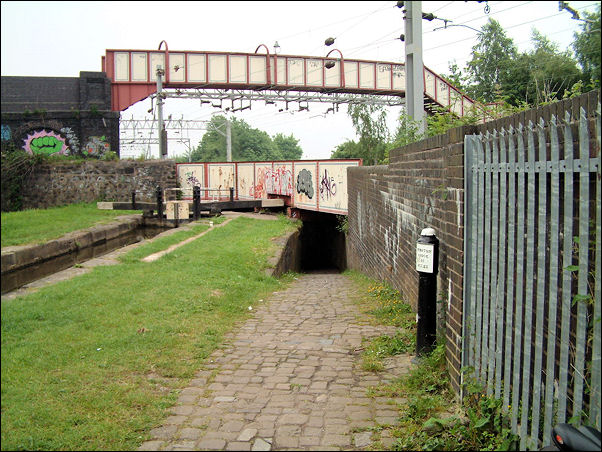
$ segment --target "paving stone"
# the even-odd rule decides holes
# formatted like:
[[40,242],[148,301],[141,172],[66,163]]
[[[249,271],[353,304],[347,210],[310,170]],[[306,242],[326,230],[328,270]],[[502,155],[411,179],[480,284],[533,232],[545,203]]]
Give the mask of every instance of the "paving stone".
[[256,435],[258,430],[254,428],[245,428],[241,433],[237,439],[237,441],[242,442],[247,442],[251,440]]
[[302,414],[292,413],[290,414],[284,414],[278,418],[277,423],[282,425],[291,424],[298,425],[305,424],[308,420],[308,416]]
[[193,441],[180,441],[172,446],[171,445],[171,450],[174,451],[192,451],[196,450],[195,447],[195,442]]
[[153,451],[160,450],[160,448],[164,442],[155,440],[153,441],[146,441],[136,450],[141,451]]
[[350,439],[347,435],[333,434],[327,434],[322,438],[321,445],[325,446],[329,446],[342,447],[349,446],[351,443]]
[[233,402],[237,399],[235,397],[229,396],[219,396],[221,397],[216,397],[215,396],[214,401],[218,403],[225,402]]
[[251,443],[249,442],[231,442],[226,446],[225,450],[230,451],[250,451],[251,449]]
[[206,439],[204,438],[196,444],[196,447],[201,450],[223,450],[226,444],[226,441],[222,439]]
[[371,444],[371,438],[372,432],[367,431],[369,432],[364,432],[358,433],[354,435],[354,444],[356,447],[363,448]]
[[192,405],[177,405],[173,407],[172,406],[171,412],[175,415],[189,415],[193,413],[195,411],[196,407]]
[[172,439],[174,435],[177,431],[177,426],[173,425],[168,425],[170,426],[165,426],[153,429],[150,431],[150,435],[155,439],[159,439],[168,440]]
[[225,336],[227,344],[214,352],[180,395],[176,406],[161,427],[151,431],[151,440],[144,443],[140,448],[170,450],[257,450],[288,449],[321,450],[362,449],[370,446],[370,432],[351,434],[352,429],[374,427],[376,420],[391,424],[397,417],[396,405],[391,405],[387,397],[369,398],[365,390],[403,373],[409,367],[412,355],[385,362],[389,372],[377,374],[361,370],[359,353],[352,352],[366,338],[395,333],[396,327],[370,325],[362,320],[358,307],[351,299],[359,293],[353,282],[346,275],[328,274],[309,274],[301,276],[286,289],[273,294],[254,309],[252,317]]
[[259,438],[255,440],[251,449],[253,451],[270,451],[272,446],[271,443],[261,438]]
[[200,438],[204,432],[204,431],[198,428],[192,428],[188,427],[182,429],[179,434],[179,438],[182,440],[196,440]]
[[220,428],[221,431],[228,432],[235,432],[237,433],[241,431],[245,424],[243,421],[233,420],[235,421],[229,421],[223,424]]

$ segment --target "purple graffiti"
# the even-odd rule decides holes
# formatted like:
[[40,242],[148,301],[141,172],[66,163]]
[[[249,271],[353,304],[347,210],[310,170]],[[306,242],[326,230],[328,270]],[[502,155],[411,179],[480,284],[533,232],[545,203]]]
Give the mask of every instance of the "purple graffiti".
[[200,182],[192,172],[187,172],[186,174],[185,172],[187,183],[193,186],[201,186],[201,184]]
[[334,178],[328,176],[327,170],[324,170],[324,175],[321,179],[320,188],[320,194],[322,199],[327,198],[325,199],[330,199],[330,197],[336,195],[336,183],[334,182]]

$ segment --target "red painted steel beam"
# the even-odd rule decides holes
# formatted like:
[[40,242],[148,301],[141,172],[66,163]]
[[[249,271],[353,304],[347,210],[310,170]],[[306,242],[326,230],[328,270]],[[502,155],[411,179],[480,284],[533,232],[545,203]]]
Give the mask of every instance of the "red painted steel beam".
[[[344,59],[340,51],[333,49],[326,57],[318,57],[287,55],[271,55],[264,44],[259,45],[254,53],[179,51],[169,51],[166,42],[162,40],[158,50],[107,50],[102,62],[102,68],[112,83],[112,110],[121,111],[156,92],[156,83],[153,79],[152,62],[158,59],[167,68],[163,88],[241,89],[246,90],[290,90],[311,92],[386,95],[405,97],[405,65],[401,63]],[[435,103],[447,108],[451,107],[452,92],[457,93],[460,104],[454,108],[462,115],[466,107],[476,103],[461,92],[425,66],[425,97]],[[329,71],[334,63],[339,65],[338,82]],[[447,93],[447,100],[437,94],[441,85]],[[334,58],[329,55],[335,50],[339,52],[341,58]],[[266,48],[266,54],[257,53],[262,46]],[[426,84],[427,73],[434,83]]]

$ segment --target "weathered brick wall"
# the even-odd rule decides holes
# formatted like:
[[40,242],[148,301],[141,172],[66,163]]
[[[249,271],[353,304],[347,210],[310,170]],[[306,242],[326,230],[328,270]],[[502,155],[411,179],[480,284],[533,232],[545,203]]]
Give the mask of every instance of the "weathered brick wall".
[[131,201],[131,191],[136,190],[138,201],[155,202],[155,190],[158,185],[164,188],[176,186],[176,178],[175,161],[171,160],[143,161],[107,161],[90,160],[82,162],[45,164],[38,166],[35,171],[28,179],[23,191],[23,208],[44,208],[79,202],[108,201]]
[[[445,319],[443,334],[446,338],[448,367],[454,388],[459,391],[462,348],[464,200],[464,135],[497,131],[503,127],[527,125],[530,120],[535,124],[542,118],[547,122],[553,114],[562,119],[567,111],[577,118],[581,106],[589,113],[595,111],[599,102],[599,90],[581,96],[523,112],[478,126],[467,126],[453,129],[444,134],[415,143],[391,152],[390,165],[348,169],[349,227],[347,246],[347,261],[349,268],[357,269],[373,277],[387,282],[400,291],[406,300],[416,308],[418,281],[418,275],[415,269],[415,248],[421,229],[433,227],[440,242],[438,285],[440,307]],[[591,141],[596,130],[593,118],[590,124]],[[579,136],[575,129],[574,137]]]
[[[111,83],[103,72],[80,72],[80,77],[1,77],[2,104],[1,144],[3,149],[11,143],[17,148],[31,153],[51,153],[99,157],[109,151],[113,151],[119,154],[119,112],[111,111]],[[54,148],[41,152],[36,142],[44,139],[61,145],[61,149]]]
[[405,299],[416,309],[418,282],[418,274],[415,270],[415,247],[422,228],[433,227],[440,242],[440,253],[438,283],[439,299],[447,316],[446,335],[452,380],[459,381],[461,346],[462,263],[463,255],[463,134],[475,132],[473,127],[462,127],[450,131],[446,134],[430,138],[393,151],[390,156],[390,165],[383,166],[352,168],[348,170],[349,216],[349,234],[347,242],[347,254],[348,266],[359,270],[373,277],[387,282],[400,291]]

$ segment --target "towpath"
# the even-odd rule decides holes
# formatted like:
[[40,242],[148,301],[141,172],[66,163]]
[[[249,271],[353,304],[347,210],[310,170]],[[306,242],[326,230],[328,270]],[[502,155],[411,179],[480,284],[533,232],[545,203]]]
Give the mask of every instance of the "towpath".
[[400,355],[388,361],[386,372],[374,373],[361,370],[361,355],[362,339],[395,332],[394,327],[373,326],[362,316],[356,303],[358,288],[348,276],[334,273],[302,274],[285,290],[273,294],[256,308],[253,316],[227,337],[225,346],[215,351],[207,360],[207,364],[181,393],[178,401],[163,425],[151,431],[152,438],[141,445],[140,450],[356,450],[390,448],[394,439],[374,427],[384,424],[394,424],[398,415],[393,399],[368,396],[367,389],[409,371],[412,355]]

